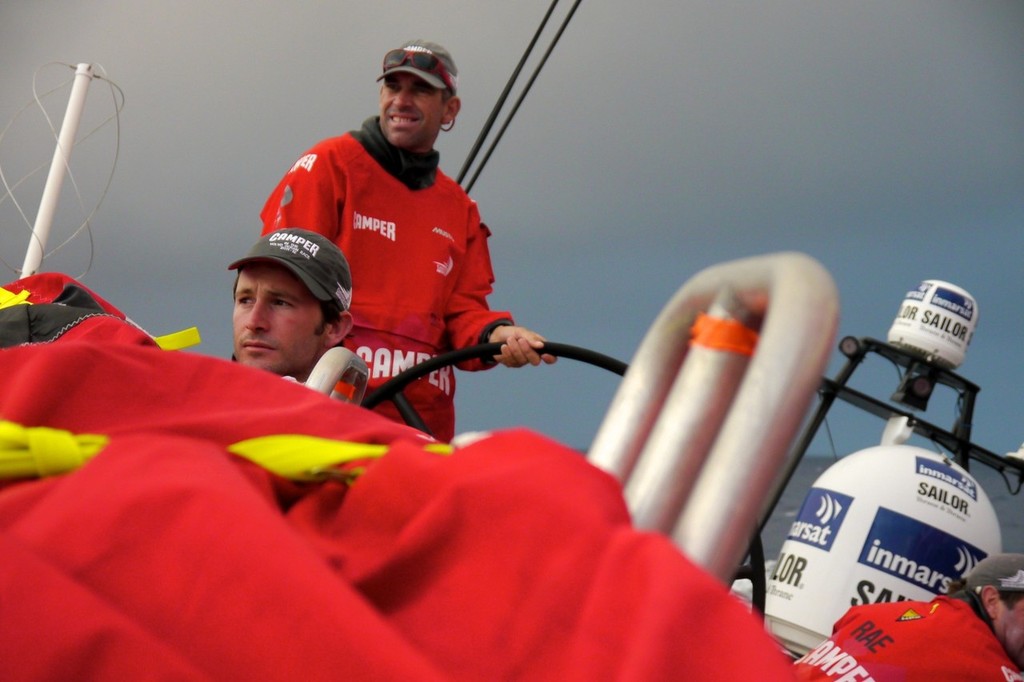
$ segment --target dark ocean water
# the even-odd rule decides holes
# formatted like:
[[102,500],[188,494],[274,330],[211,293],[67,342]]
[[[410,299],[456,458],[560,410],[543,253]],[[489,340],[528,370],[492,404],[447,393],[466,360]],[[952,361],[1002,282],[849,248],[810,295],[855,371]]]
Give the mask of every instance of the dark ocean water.
[[[834,461],[831,457],[804,457],[786,488],[762,535],[766,559],[770,561],[776,559],[792,523],[808,491],[815,481]],[[1013,495],[998,472],[979,463],[972,463],[970,472],[990,499],[999,519],[1002,536],[1003,552],[1024,552],[1024,492]]]

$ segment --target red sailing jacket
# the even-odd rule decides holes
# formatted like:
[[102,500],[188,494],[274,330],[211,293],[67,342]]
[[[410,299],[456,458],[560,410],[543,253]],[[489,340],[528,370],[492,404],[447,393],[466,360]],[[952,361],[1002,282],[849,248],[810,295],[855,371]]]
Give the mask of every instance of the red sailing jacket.
[[929,602],[905,601],[854,606],[835,624],[832,637],[794,663],[798,679],[810,681],[827,680],[890,682],[934,682],[938,681],[1011,682],[1022,680],[1022,676],[986,623],[963,601],[941,596]]
[[[390,174],[349,134],[319,142],[296,162],[270,195],[262,212],[263,233],[286,227],[299,227],[319,232],[335,241],[346,255],[352,270],[354,335],[344,344],[367,361],[370,372],[369,392],[410,365],[447,350],[475,345],[485,327],[501,319],[512,320],[508,312],[490,310],[487,301],[494,280],[487,242],[489,231],[480,221],[477,206],[453,180],[438,170],[432,187],[412,190]],[[420,380],[407,394],[436,436],[446,441],[454,434],[454,374]],[[460,365],[462,369],[477,370],[489,367],[477,359]]]

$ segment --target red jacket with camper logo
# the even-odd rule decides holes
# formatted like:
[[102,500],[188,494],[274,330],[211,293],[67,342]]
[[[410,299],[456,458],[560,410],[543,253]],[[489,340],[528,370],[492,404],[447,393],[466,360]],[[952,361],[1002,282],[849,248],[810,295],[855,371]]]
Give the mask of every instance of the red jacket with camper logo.
[[[335,241],[349,260],[353,279],[354,334],[344,344],[365,359],[371,372],[367,393],[412,364],[448,350],[475,345],[485,327],[501,319],[512,321],[509,313],[490,310],[487,301],[494,280],[487,243],[489,231],[480,221],[477,206],[456,182],[438,170],[432,186],[414,191],[386,171],[350,133],[318,143],[298,160],[269,197],[262,213],[263,233],[286,227],[300,227],[321,233]],[[448,441],[454,433],[454,372],[422,378],[406,393],[436,437]],[[489,366],[478,360],[458,365],[466,370],[479,370]],[[397,416],[389,404],[381,411]]]
[[934,682],[938,680],[1009,682],[1022,679],[1019,671],[988,626],[966,602],[941,595],[930,602],[904,601],[864,605],[851,608],[835,623],[832,637],[795,662],[797,679],[809,681],[828,680],[891,682]]

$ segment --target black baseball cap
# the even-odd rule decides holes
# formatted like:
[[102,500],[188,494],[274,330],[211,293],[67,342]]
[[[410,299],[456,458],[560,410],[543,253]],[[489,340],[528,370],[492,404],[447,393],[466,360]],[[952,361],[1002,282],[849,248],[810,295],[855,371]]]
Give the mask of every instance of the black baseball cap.
[[343,312],[350,307],[352,296],[352,283],[349,265],[340,248],[321,234],[300,228],[285,228],[264,235],[243,258],[235,261],[228,266],[229,270],[240,269],[251,262],[270,262],[282,265],[302,281],[313,295],[322,302],[334,302]]

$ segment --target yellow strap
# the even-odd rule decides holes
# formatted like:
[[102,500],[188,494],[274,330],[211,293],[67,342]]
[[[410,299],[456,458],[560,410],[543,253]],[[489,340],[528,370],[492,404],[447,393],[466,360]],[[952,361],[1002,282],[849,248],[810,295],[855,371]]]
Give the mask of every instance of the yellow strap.
[[[299,434],[276,434],[245,440],[228,446],[228,451],[245,458],[274,473],[292,480],[320,480],[331,467],[357,460],[382,457],[389,450],[389,446],[334,440]],[[453,448],[444,444],[427,444],[424,449],[437,454],[450,454]]]
[[159,347],[164,350],[178,350],[201,344],[201,338],[198,330],[195,326],[180,331],[160,336],[154,338]]
[[[0,420],[0,479],[39,477],[62,474],[75,470],[103,449],[109,440],[108,436],[92,434],[74,434],[69,431],[45,427],[25,427],[10,421]],[[246,440],[230,445],[227,450],[283,477],[301,481],[314,481],[329,476],[331,468],[347,462],[382,457],[390,446],[334,440],[298,434],[275,434]],[[438,454],[451,454],[453,447],[445,444],[427,444],[424,450]]]
[[90,434],[75,435],[68,431],[44,427],[25,427],[9,421],[0,420],[0,478],[38,477],[61,474],[78,468],[102,449],[109,439],[105,436]]
[[0,286],[0,309],[10,306],[21,304],[32,305],[27,299],[31,293],[25,289],[16,294]]

